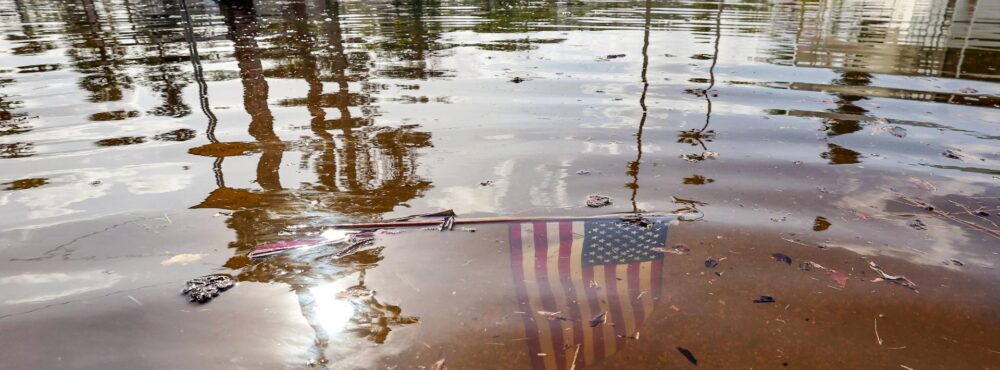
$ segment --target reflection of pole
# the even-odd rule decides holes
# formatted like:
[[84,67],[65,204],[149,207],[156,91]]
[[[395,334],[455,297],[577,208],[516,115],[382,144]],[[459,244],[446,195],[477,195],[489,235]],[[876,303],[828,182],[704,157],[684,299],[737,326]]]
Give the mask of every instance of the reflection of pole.
[[716,81],[714,73],[714,69],[716,66],[719,53],[719,49],[721,37],[721,17],[723,9],[723,4],[720,0],[718,4],[718,11],[716,16],[716,20],[714,49],[712,61],[709,71],[710,75],[709,81],[709,85],[704,94],[707,103],[705,124],[704,125],[700,132],[704,132],[708,127],[710,123],[710,118],[712,110],[711,91],[714,87]]
[[633,212],[637,213],[639,212],[636,201],[637,191],[639,187],[638,182],[638,176],[642,154],[642,136],[644,127],[648,113],[648,108],[645,101],[649,85],[647,77],[648,65],[649,59],[648,54],[651,14],[650,0],[646,0],[643,49],[642,48],[643,62],[641,72],[641,79],[643,83],[643,89],[639,101],[642,112],[636,137],[637,153],[636,160],[630,163],[628,173],[633,179],[632,183],[628,185],[632,190],[631,200]]
[[[184,18],[185,28],[185,34],[189,47],[190,58],[193,66],[194,77],[199,87],[198,91],[201,110],[205,115],[208,120],[206,132],[207,139],[213,144],[219,142],[215,135],[215,131],[218,120],[210,108],[208,97],[207,84],[204,78],[202,66],[200,62],[200,57],[197,50],[197,42],[194,34],[193,25],[187,0],[181,0],[182,13]],[[213,166],[213,170],[218,188],[225,187],[224,179],[221,168],[224,157],[220,156],[215,159]]]
[[965,53],[968,46],[970,37],[975,23],[976,17],[976,13],[978,9],[978,3],[975,3],[971,16],[966,35],[961,50],[959,59],[956,68],[955,79],[960,78],[962,70],[962,66],[964,62]]

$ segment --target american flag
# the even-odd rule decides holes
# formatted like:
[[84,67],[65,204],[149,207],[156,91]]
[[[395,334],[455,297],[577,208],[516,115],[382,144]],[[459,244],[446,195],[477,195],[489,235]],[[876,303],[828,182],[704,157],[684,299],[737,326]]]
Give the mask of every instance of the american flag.
[[[654,217],[640,224],[616,219],[603,219],[572,221],[543,221],[508,224],[512,273],[520,310],[524,312],[524,326],[534,370],[577,369],[594,364],[610,356],[637,338],[642,323],[652,312],[660,289],[663,255],[667,236],[667,219]],[[592,327],[590,321],[605,311],[605,322]]]

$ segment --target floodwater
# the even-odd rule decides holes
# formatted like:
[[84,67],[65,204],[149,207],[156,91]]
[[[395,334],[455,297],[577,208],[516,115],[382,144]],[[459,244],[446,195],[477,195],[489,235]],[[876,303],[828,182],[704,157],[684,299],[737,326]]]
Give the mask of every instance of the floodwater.
[[[254,368],[429,369],[441,360],[450,369],[688,368],[776,368],[997,369],[1000,357],[1000,2],[979,0],[627,1],[241,1],[0,0],[0,368]],[[330,246],[254,260],[247,256],[257,244],[314,238],[335,223],[373,221],[451,208],[461,217],[548,217],[640,212],[673,212],[664,252],[644,262],[592,266],[576,255],[592,229],[551,222],[495,224],[448,232],[417,231],[376,237],[375,244],[343,258]],[[215,273],[231,274],[240,284],[206,304],[189,303],[179,292],[188,279]],[[915,284],[915,289],[879,279],[870,262]],[[613,205],[592,210],[584,205],[588,194],[610,195]],[[599,312],[608,312],[603,323],[589,324]]]

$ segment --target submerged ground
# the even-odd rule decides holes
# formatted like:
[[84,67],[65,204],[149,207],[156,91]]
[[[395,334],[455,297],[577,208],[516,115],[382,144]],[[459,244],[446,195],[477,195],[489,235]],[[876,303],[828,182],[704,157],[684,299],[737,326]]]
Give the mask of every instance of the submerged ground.
[[[0,0],[0,368],[431,368],[443,359],[449,369],[689,368],[793,368],[996,369],[1000,360],[1000,101],[1000,3],[968,0],[671,1],[243,1]],[[381,220],[444,209],[469,217],[585,216],[625,212],[678,213],[658,254],[628,262],[583,258],[593,226],[550,222],[483,225],[476,229],[378,236],[374,244],[341,259],[334,248],[316,248],[253,261],[246,255],[261,243],[317,238],[329,224]],[[190,278],[215,273],[231,274],[240,284],[206,305],[187,302],[178,292]],[[611,196],[612,205],[595,209],[584,206],[589,193]],[[872,262],[888,275],[905,276],[914,286],[885,281]]]

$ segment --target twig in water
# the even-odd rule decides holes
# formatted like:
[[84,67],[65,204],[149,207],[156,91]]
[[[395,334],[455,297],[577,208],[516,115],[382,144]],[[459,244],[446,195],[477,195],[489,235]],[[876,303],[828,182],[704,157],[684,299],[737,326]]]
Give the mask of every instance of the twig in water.
[[578,344],[577,343],[575,353],[570,367],[569,370],[575,370],[576,363],[579,353],[581,346],[582,345]]
[[901,367],[908,370],[916,370],[912,368],[905,365],[900,364],[900,368]]
[[883,340],[880,337],[877,328],[877,318],[875,318],[874,323],[874,329],[876,336],[877,342],[880,346],[883,344]]
[[939,210],[931,204],[894,192],[894,193],[899,199],[897,202],[914,207],[921,208],[935,215],[946,219],[966,226],[972,229],[985,233],[994,237],[1000,239],[1000,230],[996,229],[992,229],[964,220],[958,218],[951,214]]
[[[996,227],[1000,228],[1000,225],[999,225],[992,221],[988,220],[977,214],[970,209],[966,206],[954,201],[949,200],[949,202],[953,204],[958,207],[962,208],[965,212],[967,214],[970,216],[981,218],[985,221],[990,223],[995,227]],[[976,211],[982,211],[982,206],[981,208]]]

